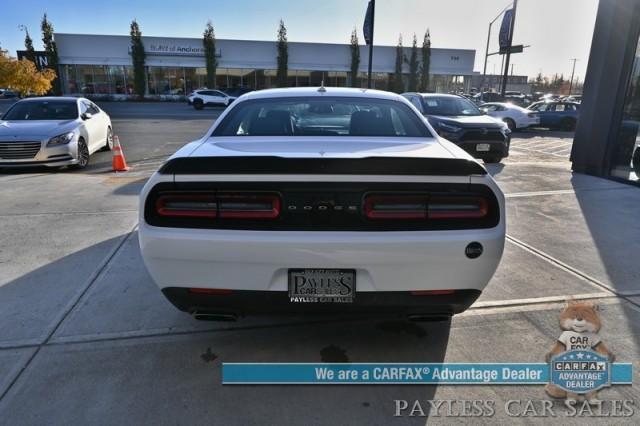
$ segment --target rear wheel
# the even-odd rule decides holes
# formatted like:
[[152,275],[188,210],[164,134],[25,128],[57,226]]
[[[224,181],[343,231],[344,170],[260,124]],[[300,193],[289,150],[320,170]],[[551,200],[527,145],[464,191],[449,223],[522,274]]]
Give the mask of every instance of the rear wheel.
[[516,125],[513,119],[509,118],[505,118],[504,121],[512,132],[516,130]]
[[196,99],[193,101],[193,105],[196,110],[201,110],[204,108],[204,104],[202,100],[203,99]]
[[88,147],[84,139],[80,138],[77,143],[77,158],[78,162],[70,167],[73,169],[84,169],[89,163],[89,152]]
[[111,151],[113,148],[113,136],[112,131],[110,127],[107,128],[107,132],[106,141],[104,147],[103,146],[102,151]]

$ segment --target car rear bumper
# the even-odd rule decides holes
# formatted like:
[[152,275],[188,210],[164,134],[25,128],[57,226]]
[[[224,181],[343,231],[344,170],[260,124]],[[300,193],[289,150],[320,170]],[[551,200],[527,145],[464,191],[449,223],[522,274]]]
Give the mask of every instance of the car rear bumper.
[[400,314],[421,319],[446,317],[465,311],[482,293],[474,289],[462,289],[449,294],[414,295],[409,292],[357,292],[352,303],[297,303],[291,301],[286,291],[237,291],[224,295],[195,294],[184,288],[171,287],[163,289],[163,293],[168,300],[179,309],[192,314],[208,315],[217,315],[218,319],[228,314],[230,319],[251,314],[272,314],[276,313],[297,314],[323,313],[372,314]]
[[[356,273],[356,292],[469,289],[481,290],[486,286],[496,269],[503,252],[505,229],[502,221],[495,228],[451,231],[357,232],[291,231],[254,231],[160,228],[141,223],[139,237],[142,256],[147,268],[159,288],[213,288],[238,290],[288,292],[288,270],[297,268],[326,269],[354,269]],[[472,259],[466,256],[465,249],[472,242],[479,242],[484,247],[480,257]]]

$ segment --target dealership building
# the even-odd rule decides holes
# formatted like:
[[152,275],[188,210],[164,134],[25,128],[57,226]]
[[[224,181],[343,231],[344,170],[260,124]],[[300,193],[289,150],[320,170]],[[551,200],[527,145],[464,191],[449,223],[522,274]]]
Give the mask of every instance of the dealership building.
[[[133,72],[129,36],[72,34],[56,33],[55,40],[58,48],[62,89],[64,94],[86,94],[125,95],[133,93]],[[146,51],[147,95],[185,95],[196,89],[206,86],[206,72],[202,38],[143,37],[143,43]],[[216,41],[217,70],[216,88],[235,88],[262,89],[276,86],[276,41],[220,40]],[[319,86],[323,81],[326,86],[351,86],[350,64],[351,60],[350,45],[342,44],[289,42],[288,86]],[[471,80],[475,58],[475,50],[432,48],[430,71],[432,89],[436,91],[467,90],[471,87]],[[373,84],[375,88],[387,90],[395,68],[396,46],[375,46],[373,57]],[[360,46],[360,85],[366,85],[366,72],[368,64],[368,46]],[[405,48],[405,55],[410,56],[409,48]],[[403,72],[408,73],[408,68],[405,63]]]

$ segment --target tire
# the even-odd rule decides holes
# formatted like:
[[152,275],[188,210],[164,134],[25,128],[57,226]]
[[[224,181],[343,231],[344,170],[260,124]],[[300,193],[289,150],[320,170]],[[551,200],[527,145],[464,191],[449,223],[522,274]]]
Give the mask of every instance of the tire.
[[484,163],[489,164],[494,164],[499,163],[501,162],[503,157],[495,156],[497,157],[489,157],[485,159],[484,158]]
[[204,104],[202,100],[203,99],[196,99],[193,101],[193,105],[196,110],[201,110],[204,108]]
[[111,151],[113,148],[113,134],[110,126],[107,129],[107,139],[105,144],[101,151]]
[[78,163],[71,166],[72,169],[77,170],[86,168],[89,163],[90,157],[88,147],[84,139],[85,138],[80,137],[77,143],[78,147]]
[[510,131],[514,132],[516,129],[516,125],[513,119],[509,118],[505,118],[503,121],[506,123]]
[[571,118],[564,118],[560,123],[560,128],[563,130],[567,131],[571,131],[575,130],[576,122],[577,121]]
[[634,152],[632,160],[633,166],[633,168],[638,178],[640,178],[640,147],[637,147]]

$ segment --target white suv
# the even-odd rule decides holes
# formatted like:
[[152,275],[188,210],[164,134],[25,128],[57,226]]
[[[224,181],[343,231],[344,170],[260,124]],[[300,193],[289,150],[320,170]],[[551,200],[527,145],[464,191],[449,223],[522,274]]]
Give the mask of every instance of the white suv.
[[193,105],[196,110],[200,110],[204,108],[204,106],[228,106],[237,98],[228,95],[218,90],[203,89],[194,91],[188,96],[188,101],[189,105]]

